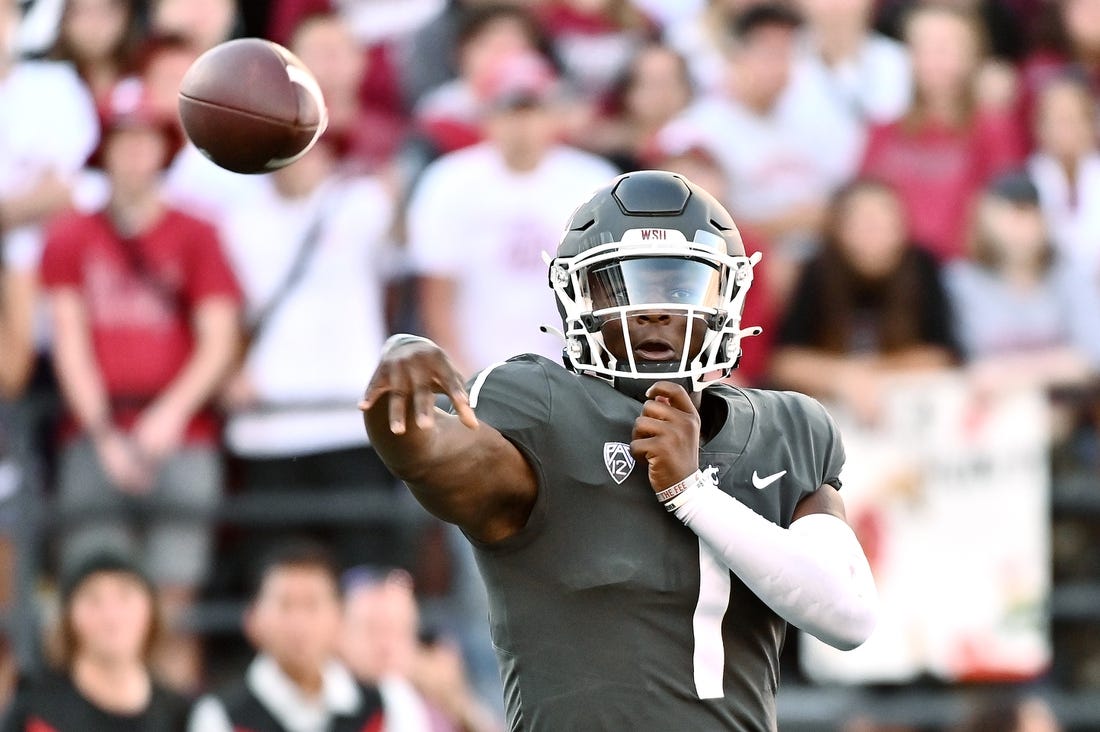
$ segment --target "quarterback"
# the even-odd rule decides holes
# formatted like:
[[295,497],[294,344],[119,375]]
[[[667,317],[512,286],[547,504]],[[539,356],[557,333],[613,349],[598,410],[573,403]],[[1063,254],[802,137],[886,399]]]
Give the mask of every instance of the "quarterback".
[[[852,649],[868,638],[876,623],[877,597],[866,558],[846,520],[838,476],[845,461],[841,438],[821,405],[800,394],[736,388],[719,381],[737,365],[743,337],[758,331],[739,322],[759,254],[748,257],[729,213],[710,194],[674,173],[646,171],[623,175],[597,191],[573,213],[548,272],[563,320],[564,364],[525,354],[485,369],[466,386],[445,353],[428,340],[403,334],[390,339],[361,403],[368,433],[378,454],[430,512],[460,527],[472,543],[489,595],[491,633],[502,673],[509,726],[514,730],[732,730],[750,732],[775,730],[779,654],[788,622],[841,649]],[[435,407],[436,393],[450,398],[449,412]]]

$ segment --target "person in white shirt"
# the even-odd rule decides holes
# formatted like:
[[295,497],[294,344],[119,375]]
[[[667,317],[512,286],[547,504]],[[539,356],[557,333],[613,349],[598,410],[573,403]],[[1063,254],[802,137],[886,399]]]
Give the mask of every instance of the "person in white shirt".
[[[426,169],[413,194],[406,217],[411,265],[421,277],[420,301],[425,330],[429,336],[446,347],[462,373],[469,374],[518,352],[535,352],[557,359],[561,356],[561,339],[539,331],[540,326],[561,320],[552,302],[540,296],[548,285],[542,252],[552,252],[579,194],[605,184],[617,171],[603,159],[558,143],[561,121],[552,103],[555,81],[546,63],[533,54],[505,58],[495,70],[482,121],[487,141],[440,158]],[[505,343],[499,333],[515,334]]]
[[375,688],[358,683],[336,655],[341,621],[339,581],[334,562],[322,546],[289,541],[265,559],[260,566],[254,596],[244,616],[244,631],[259,653],[249,665],[241,681],[218,693],[203,697],[195,704],[188,727],[191,732],[326,732],[333,729],[386,730],[381,697]]
[[870,29],[875,3],[871,0],[800,0],[799,4],[807,22],[799,52],[798,73],[808,74],[822,84],[834,102],[860,122],[889,123],[901,117],[909,106],[912,93],[910,63],[904,45]]
[[74,69],[68,63],[45,61],[17,61],[14,42],[20,22],[19,3],[15,0],[0,0],[0,254],[4,267],[10,271],[32,271],[37,267],[43,244],[41,226],[43,222],[71,205],[77,176],[98,142],[99,128],[93,100]]
[[1028,170],[1039,192],[1040,204],[1056,248],[1065,259],[1096,274],[1097,287],[1100,291],[1100,152],[1095,125],[1095,104],[1088,87],[1082,80],[1068,76],[1050,82],[1038,97],[1035,130],[1038,146],[1028,162]]
[[[385,290],[392,265],[389,232],[393,214],[393,197],[377,178],[339,176],[336,154],[327,138],[322,138],[302,160],[258,180],[258,191],[225,214],[220,231],[228,255],[244,291],[250,340],[240,368],[227,385],[223,399],[229,411],[224,440],[240,469],[242,492],[249,494],[306,491],[320,499],[355,486],[373,491],[377,497],[396,495],[395,483],[365,440],[356,404],[361,392],[362,374],[374,368],[387,333],[384,310]],[[359,524],[330,535],[342,563],[402,562],[400,523],[382,519],[368,531]],[[279,541],[279,534],[257,530],[242,537],[244,553],[261,552],[266,544]]]
[[824,218],[827,201],[833,190],[855,173],[863,143],[863,127],[849,111],[833,103],[826,85],[798,72],[796,50],[801,18],[785,4],[756,3],[736,16],[731,25],[725,84],[720,90],[700,99],[657,134],[657,146],[663,149],[683,148],[685,138],[705,148],[718,159],[726,174],[727,206],[736,219],[764,235],[773,245],[770,265],[777,299],[783,300],[795,280],[799,265],[813,253]]

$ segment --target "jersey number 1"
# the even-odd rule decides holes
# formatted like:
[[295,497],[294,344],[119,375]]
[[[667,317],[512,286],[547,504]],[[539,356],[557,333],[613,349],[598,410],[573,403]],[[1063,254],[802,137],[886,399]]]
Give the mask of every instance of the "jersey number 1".
[[693,664],[695,687],[700,699],[723,698],[723,679],[725,660],[722,626],[724,616],[728,607],[731,586],[730,571],[700,538],[699,542],[699,595],[693,618],[694,641]]

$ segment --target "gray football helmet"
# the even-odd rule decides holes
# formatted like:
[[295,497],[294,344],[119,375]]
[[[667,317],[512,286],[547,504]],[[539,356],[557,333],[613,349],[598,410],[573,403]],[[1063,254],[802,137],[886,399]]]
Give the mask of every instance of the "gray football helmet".
[[[678,174],[662,171],[642,171],[621,175],[589,197],[573,213],[554,258],[549,259],[549,284],[555,293],[564,328],[564,364],[570,369],[607,379],[618,389],[637,396],[655,381],[664,379],[682,382],[689,391],[698,391],[711,381],[727,376],[740,360],[742,338],[762,331],[757,327],[741,328],[741,314],[760,253],[747,256],[739,233],[729,213],[713,196]],[[626,325],[630,318],[655,313],[683,315],[686,326],[683,355],[667,360],[638,359]],[[625,360],[610,353],[604,340],[604,329],[611,320],[619,320],[625,343]],[[703,329],[702,345],[696,350],[689,346],[699,338],[696,329]]]

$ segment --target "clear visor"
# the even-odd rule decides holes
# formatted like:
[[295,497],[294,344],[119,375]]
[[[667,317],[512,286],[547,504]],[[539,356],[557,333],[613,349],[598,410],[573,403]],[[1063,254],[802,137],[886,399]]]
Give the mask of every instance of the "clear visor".
[[722,299],[722,276],[717,266],[703,261],[669,257],[651,257],[607,261],[590,266],[583,280],[594,312],[614,308],[645,305],[680,306],[687,308],[717,309]]

